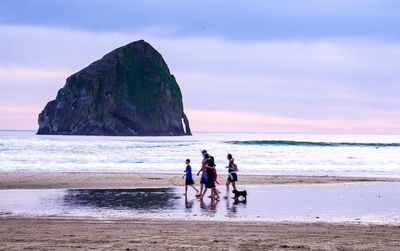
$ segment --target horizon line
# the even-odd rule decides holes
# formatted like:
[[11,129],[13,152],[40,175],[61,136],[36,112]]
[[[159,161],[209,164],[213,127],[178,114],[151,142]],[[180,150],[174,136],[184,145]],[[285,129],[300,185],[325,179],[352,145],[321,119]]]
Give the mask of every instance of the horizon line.
[[[375,135],[400,136],[400,134],[382,133],[337,133],[333,132],[327,133],[316,133],[294,132],[283,132],[279,133],[273,132],[252,132],[234,131],[230,131],[226,132],[222,131],[192,131],[192,134],[200,134],[204,133],[217,134],[257,134],[280,135]],[[35,132],[38,130],[34,129],[0,129],[0,132]],[[56,135],[50,134],[46,136],[107,136],[114,137],[111,135]],[[114,136],[127,137],[143,137],[141,136],[124,136],[116,135]],[[156,137],[173,137],[175,136],[153,136]],[[190,135],[185,135],[188,136],[192,136]],[[177,136],[175,137],[180,137],[181,136]]]

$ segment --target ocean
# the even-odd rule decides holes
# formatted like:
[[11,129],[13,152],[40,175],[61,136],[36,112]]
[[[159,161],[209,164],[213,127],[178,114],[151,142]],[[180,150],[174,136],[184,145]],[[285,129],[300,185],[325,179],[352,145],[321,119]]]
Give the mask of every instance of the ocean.
[[201,150],[205,149],[214,156],[219,173],[226,172],[225,168],[227,164],[226,155],[231,152],[239,168],[239,174],[280,175],[316,175],[400,177],[400,135],[328,135],[306,134],[256,134],[234,133],[196,133],[192,136],[176,137],[126,137],[92,136],[51,136],[35,135],[35,131],[0,131],[0,171],[5,172],[129,172],[160,173],[181,173],[185,168],[185,160],[189,157],[194,173],[200,166],[201,158]]

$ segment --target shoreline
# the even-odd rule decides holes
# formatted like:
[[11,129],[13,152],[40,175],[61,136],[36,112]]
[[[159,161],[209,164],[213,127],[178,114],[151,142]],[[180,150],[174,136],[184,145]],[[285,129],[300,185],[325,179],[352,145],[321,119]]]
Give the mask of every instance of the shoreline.
[[354,224],[339,223],[255,222],[236,222],[188,221],[165,219],[157,219],[103,220],[88,218],[24,217],[0,216],[0,247],[6,249],[84,249],[108,250],[112,249],[125,250],[211,250],[342,250],[397,250],[400,246],[400,230],[398,226],[392,225]]
[[[151,173],[109,173],[87,172],[0,172],[0,189],[47,189],[90,188],[139,188],[168,187],[183,186],[185,181],[181,179],[183,174]],[[334,176],[310,176],[288,175],[252,175],[238,174],[238,185],[259,185],[282,184],[322,184],[343,183],[366,182],[400,182],[400,178],[372,177]],[[217,177],[220,182],[220,186],[224,186],[227,177],[225,173]],[[198,177],[194,175],[195,185],[199,186]]]

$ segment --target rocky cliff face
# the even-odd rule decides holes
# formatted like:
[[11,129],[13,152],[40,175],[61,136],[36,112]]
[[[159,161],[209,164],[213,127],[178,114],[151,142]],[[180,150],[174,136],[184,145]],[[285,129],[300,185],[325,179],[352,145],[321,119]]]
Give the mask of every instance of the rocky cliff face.
[[60,89],[55,100],[49,102],[39,116],[39,127],[37,134],[88,135],[144,136],[149,135],[161,136],[172,135],[191,135],[189,122],[184,112],[181,91],[174,77],[170,73],[167,65],[160,54],[150,45],[144,41],[140,40],[119,48],[109,53],[99,60],[69,77],[64,87]]

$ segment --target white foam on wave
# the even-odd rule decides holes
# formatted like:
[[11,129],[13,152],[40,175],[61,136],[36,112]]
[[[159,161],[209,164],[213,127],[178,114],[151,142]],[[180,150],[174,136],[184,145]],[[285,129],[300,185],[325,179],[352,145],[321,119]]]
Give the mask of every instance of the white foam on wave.
[[389,147],[376,148],[372,147],[344,146],[345,147],[280,145],[234,144],[228,144],[227,141],[262,140],[272,140],[348,142],[368,142],[377,143],[400,142],[400,136],[318,135],[296,135],[218,134],[206,133],[196,134],[191,137],[105,137],[83,136],[42,136],[36,135],[32,132],[0,132],[0,171],[42,171],[65,172],[144,172],[181,173],[185,167],[184,161],[189,157],[192,161],[192,165],[194,172],[199,168],[201,160],[200,150],[207,149],[215,158],[219,173],[225,172],[227,152],[233,154],[240,169],[239,173],[260,174],[332,175],[393,176],[400,177],[400,157],[397,148]]

